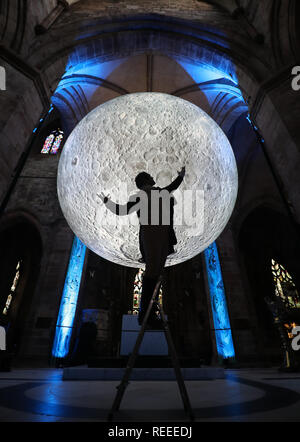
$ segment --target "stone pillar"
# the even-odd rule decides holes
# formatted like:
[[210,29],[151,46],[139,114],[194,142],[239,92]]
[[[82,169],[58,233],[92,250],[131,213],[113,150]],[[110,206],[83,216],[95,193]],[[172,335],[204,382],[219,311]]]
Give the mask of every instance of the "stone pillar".
[[250,115],[252,120],[258,128],[265,141],[265,149],[269,159],[273,172],[277,176],[277,180],[280,184],[282,192],[293,216],[295,221],[299,224],[300,220],[300,138],[299,115],[300,109],[299,105],[300,91],[294,91],[292,87],[292,67],[286,70],[261,86],[252,105],[250,105]]
[[257,359],[257,355],[255,319],[250,310],[249,301],[246,297],[245,285],[242,276],[232,231],[229,224],[217,240],[218,247],[223,279],[231,325],[232,332],[236,354],[237,362],[248,362]]
[[22,160],[22,156],[30,147],[33,135],[33,130],[39,123],[41,116],[49,109],[50,105],[49,91],[46,89],[41,72],[31,66],[13,52],[0,44],[0,65],[5,69],[6,77],[6,90],[1,91],[1,119],[0,128],[1,132],[0,143],[0,166],[1,170],[0,181],[0,202],[2,203],[6,196],[15,174]]

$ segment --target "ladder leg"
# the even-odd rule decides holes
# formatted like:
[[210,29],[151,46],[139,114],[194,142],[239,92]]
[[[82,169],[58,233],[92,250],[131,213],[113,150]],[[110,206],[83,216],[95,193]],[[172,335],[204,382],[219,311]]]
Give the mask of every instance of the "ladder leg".
[[117,393],[114,400],[113,404],[108,416],[108,421],[111,421],[113,418],[114,412],[119,410],[120,405],[125,391],[129,383],[130,376],[141,344],[144,335],[147,322],[154,301],[157,293],[160,286],[161,280],[159,279],[155,287],[151,300],[149,304],[139,333],[133,350],[129,357],[125,372],[123,376],[122,380],[120,384],[117,388]]
[[171,355],[173,366],[175,372],[176,378],[181,396],[186,414],[188,415],[191,421],[193,421],[194,417],[191,406],[188,394],[185,385],[179,362],[176,351],[165,315],[163,310],[159,304],[157,303],[160,313],[164,327],[166,337],[168,345]]

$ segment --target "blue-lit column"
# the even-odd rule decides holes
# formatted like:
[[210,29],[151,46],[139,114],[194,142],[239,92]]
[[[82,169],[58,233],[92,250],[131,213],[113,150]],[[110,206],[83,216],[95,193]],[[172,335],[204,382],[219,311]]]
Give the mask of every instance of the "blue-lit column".
[[55,337],[53,342],[52,355],[57,358],[63,358],[68,355],[76,309],[81,280],[86,250],[86,248],[80,240],[75,236],[73,243],[66,277],[61,302],[56,327]]
[[216,342],[218,355],[223,359],[234,358],[235,354],[228,311],[222,275],[218,252],[216,243],[213,243],[204,251],[210,296],[212,312],[213,316],[214,328]]

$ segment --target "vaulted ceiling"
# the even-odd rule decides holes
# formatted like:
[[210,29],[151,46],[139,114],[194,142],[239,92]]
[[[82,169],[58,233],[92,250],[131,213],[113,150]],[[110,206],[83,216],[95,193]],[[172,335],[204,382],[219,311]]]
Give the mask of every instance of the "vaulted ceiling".
[[237,85],[226,72],[219,71],[208,65],[195,65],[191,61],[168,55],[148,53],[138,55],[134,54],[106,61],[96,61],[87,66],[79,64],[72,66],[71,70],[66,70],[53,95],[52,102],[60,111],[64,118],[65,130],[72,129],[77,122],[92,109],[103,102],[120,95],[135,92],[151,91],[169,93],[186,99],[201,107],[209,114],[227,131],[241,114],[247,111],[247,106]]
[[[131,5],[127,2],[108,2],[116,16],[108,19],[104,5],[96,2],[83,0],[78,2],[59,18],[52,30],[46,58],[42,36],[39,44],[33,45],[28,59],[49,72],[48,76],[53,92],[52,102],[61,113],[65,130],[70,131],[85,114],[101,103],[122,94],[145,91],[163,92],[176,95],[195,103],[211,115],[225,131],[229,130],[239,116],[247,111],[247,104],[239,87],[236,69],[229,57],[230,48],[224,28],[230,29],[230,34],[240,35],[240,45],[246,47],[247,33],[231,17],[226,11],[206,2],[184,2],[179,18],[174,9],[168,16],[159,14],[147,1],[142,14],[133,7],[135,2]],[[51,71],[56,70],[62,59],[65,66],[62,77],[56,86],[57,79],[51,75]],[[224,56],[213,47],[219,45],[224,51]],[[104,20],[98,18],[101,13],[105,16]],[[191,20],[192,7],[196,9]]]
[[[88,112],[96,106],[113,97],[131,92],[148,91],[164,92],[176,95],[195,103],[209,113],[218,123],[227,132],[241,114],[248,112],[254,102],[253,98],[261,84],[271,78],[273,70],[279,66],[291,63],[296,56],[295,23],[290,20],[299,4],[293,0],[285,0],[285,5],[278,1],[266,0],[262,2],[255,0],[221,0],[207,1],[189,0],[133,1],[115,0],[98,1],[92,0],[42,0],[37,7],[36,1],[5,0],[1,3],[0,26],[1,43],[10,51],[17,55],[28,70],[33,69],[40,77],[40,95],[44,101],[47,96],[61,113],[65,128],[68,132]],[[38,35],[33,31],[45,21],[49,25],[44,34]],[[53,23],[48,23],[54,11],[58,11]]]
[[[47,80],[54,93],[52,101],[64,117],[65,130],[70,130],[89,111],[102,102],[121,94],[143,91],[165,92],[182,97],[200,106],[212,116],[223,129],[227,132],[241,114],[248,112],[248,105],[251,100],[252,76],[259,83],[269,76],[276,61],[271,44],[268,17],[279,13],[269,1],[270,9],[262,8],[261,2],[228,0],[220,1],[209,1],[183,0],[179,2],[164,1],[156,3],[118,0],[102,2],[90,0],[72,2],[71,7],[62,14],[51,30],[50,39],[44,36],[30,48],[29,60],[47,73]],[[62,63],[64,67],[61,79],[52,73],[62,71]],[[247,91],[243,82],[247,70]],[[270,54],[266,59],[266,49]]]
[[[214,0],[210,1],[190,0],[78,0],[1,0],[0,5],[0,63],[7,71],[7,90],[0,96],[1,166],[0,194],[4,194],[23,153],[42,116],[46,115],[52,102],[67,133],[92,109],[111,98],[132,92],[151,91],[164,92],[184,98],[201,107],[228,133],[233,131],[239,118],[247,123],[242,116],[249,112],[255,121],[258,115],[257,127],[263,127],[266,143],[277,158],[288,186],[292,175],[295,181],[299,170],[294,159],[294,140],[298,138],[297,126],[291,123],[298,106],[290,88],[291,67],[299,64],[299,27],[296,23],[300,16],[300,0]],[[278,119],[278,108],[294,109],[294,113],[283,112]],[[291,133],[290,149],[286,148],[287,130]],[[289,156],[289,170],[281,159]],[[280,128],[284,141],[277,134]],[[280,89],[276,95],[272,91]],[[262,102],[265,107],[262,113]]]

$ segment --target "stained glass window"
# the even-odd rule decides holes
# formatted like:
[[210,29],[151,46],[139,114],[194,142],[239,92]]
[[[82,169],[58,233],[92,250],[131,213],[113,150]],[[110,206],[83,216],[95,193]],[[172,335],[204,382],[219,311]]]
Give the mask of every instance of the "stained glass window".
[[52,146],[50,153],[52,154],[56,154],[58,151],[60,146],[63,139],[63,135],[62,134],[58,134],[60,135],[56,136],[55,140]]
[[[134,283],[133,298],[133,314],[138,314],[140,305],[140,300],[142,292],[142,282],[144,274],[144,270],[143,269],[139,269],[136,275]],[[159,297],[159,302],[161,306],[162,304],[162,285],[160,288]]]
[[7,315],[9,309],[18,284],[20,276],[20,271],[21,261],[18,261],[15,272],[14,278],[12,284],[10,288],[10,292],[8,296],[3,310],[3,314],[6,315]]
[[55,136],[52,134],[50,134],[46,139],[43,147],[41,153],[46,154],[48,154],[50,150],[54,140]]
[[42,154],[57,154],[63,140],[64,134],[60,129],[58,129],[54,131],[45,139],[44,145],[41,151]]
[[288,308],[300,308],[300,297],[291,276],[283,266],[272,259],[271,264],[273,278],[275,286],[275,295],[280,297],[284,303]]

